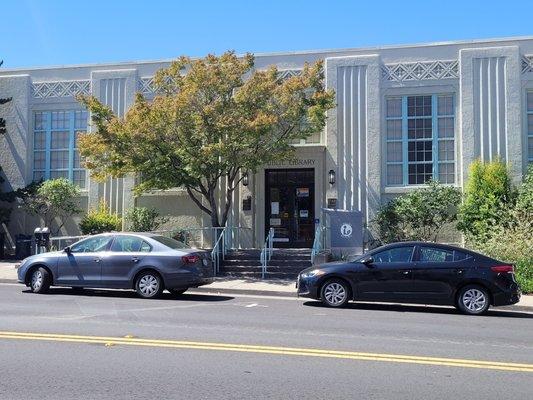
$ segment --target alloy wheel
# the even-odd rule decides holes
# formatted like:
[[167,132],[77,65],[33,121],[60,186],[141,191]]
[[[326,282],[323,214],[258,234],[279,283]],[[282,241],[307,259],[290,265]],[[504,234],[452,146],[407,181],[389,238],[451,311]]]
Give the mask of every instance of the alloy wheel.
[[334,306],[342,304],[345,302],[347,295],[346,289],[340,284],[336,282],[332,282],[327,285],[324,289],[324,296],[327,302]]
[[34,291],[37,291],[42,287],[43,283],[43,276],[42,272],[38,269],[37,270],[33,272],[31,279],[31,286]]
[[463,304],[470,312],[477,313],[483,310],[486,306],[488,300],[485,294],[480,289],[471,288],[464,292],[462,299]]
[[147,274],[142,276],[139,282],[138,287],[140,291],[144,296],[148,297],[152,296],[159,291],[159,282],[158,278],[151,274]]

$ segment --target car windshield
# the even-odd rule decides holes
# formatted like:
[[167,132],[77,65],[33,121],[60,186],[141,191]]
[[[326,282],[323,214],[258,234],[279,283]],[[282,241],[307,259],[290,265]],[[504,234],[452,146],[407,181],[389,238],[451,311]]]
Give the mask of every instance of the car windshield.
[[180,249],[187,248],[187,246],[183,243],[172,238],[170,238],[162,236],[154,236],[151,238],[162,244],[172,249]]

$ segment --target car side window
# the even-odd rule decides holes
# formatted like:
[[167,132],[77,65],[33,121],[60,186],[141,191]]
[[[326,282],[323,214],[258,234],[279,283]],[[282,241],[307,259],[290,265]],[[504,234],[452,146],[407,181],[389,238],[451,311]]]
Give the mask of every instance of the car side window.
[[147,243],[140,238],[135,236],[120,235],[116,236],[114,240],[110,250],[113,252],[141,252],[143,247],[143,243]]
[[404,246],[400,247],[396,247],[376,253],[372,255],[374,262],[379,263],[409,262],[412,258],[414,246]]
[[454,262],[454,251],[446,249],[433,247],[420,247],[420,262]]
[[152,249],[152,247],[147,242],[143,241],[142,242],[140,249],[140,252],[146,252],[146,253],[151,251]]
[[111,239],[111,236],[97,236],[95,237],[91,237],[81,241],[75,244],[70,247],[72,253],[77,253],[98,252],[105,251]]
[[454,260],[457,261],[461,261],[471,257],[471,255],[465,253],[460,251],[455,250],[454,253]]

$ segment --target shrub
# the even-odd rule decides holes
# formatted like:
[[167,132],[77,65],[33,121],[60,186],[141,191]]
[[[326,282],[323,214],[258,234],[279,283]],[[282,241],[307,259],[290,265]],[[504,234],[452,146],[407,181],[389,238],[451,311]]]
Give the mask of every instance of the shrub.
[[509,211],[515,196],[515,192],[512,188],[510,175],[507,165],[499,159],[492,162],[485,163],[480,160],[476,160],[470,165],[468,182],[465,191],[465,197],[459,211],[459,222],[457,226],[467,237],[482,240],[490,236],[493,226],[506,223],[509,216]]
[[157,230],[161,225],[167,221],[167,219],[159,216],[159,214],[156,210],[152,208],[140,207],[135,207],[127,211],[126,216],[126,221],[128,221],[128,229],[135,232],[148,232]]
[[122,219],[117,215],[109,212],[106,203],[103,201],[99,203],[98,209],[90,210],[83,218],[80,222],[79,227],[83,235],[95,234],[113,231],[120,231],[122,226]]
[[441,230],[444,226],[456,220],[457,214],[457,208],[461,200],[460,191],[454,187],[442,185],[435,181],[429,181],[427,187],[414,190],[393,200],[381,208],[373,222],[377,229],[380,240],[384,243],[407,240],[427,240],[436,241]]

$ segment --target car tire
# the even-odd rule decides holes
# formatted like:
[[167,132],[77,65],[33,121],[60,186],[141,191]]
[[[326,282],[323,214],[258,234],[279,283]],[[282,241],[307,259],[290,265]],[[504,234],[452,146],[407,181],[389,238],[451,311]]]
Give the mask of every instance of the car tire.
[[189,288],[184,288],[186,289],[166,289],[174,296],[180,296],[185,293],[188,289]]
[[51,276],[48,270],[42,267],[38,267],[32,271],[29,280],[29,284],[30,290],[34,293],[45,293],[48,291],[51,284]]
[[161,277],[157,272],[149,270],[141,273],[137,278],[135,286],[135,290],[140,297],[148,299],[155,298],[160,296],[164,289],[163,281]]
[[323,284],[321,290],[321,299],[322,303],[330,307],[338,308],[343,307],[347,304],[350,299],[350,295],[351,291],[347,283],[340,279],[330,279]]
[[457,308],[462,312],[469,315],[480,315],[485,313],[490,308],[490,295],[487,289],[479,285],[468,285],[460,289],[457,296]]

